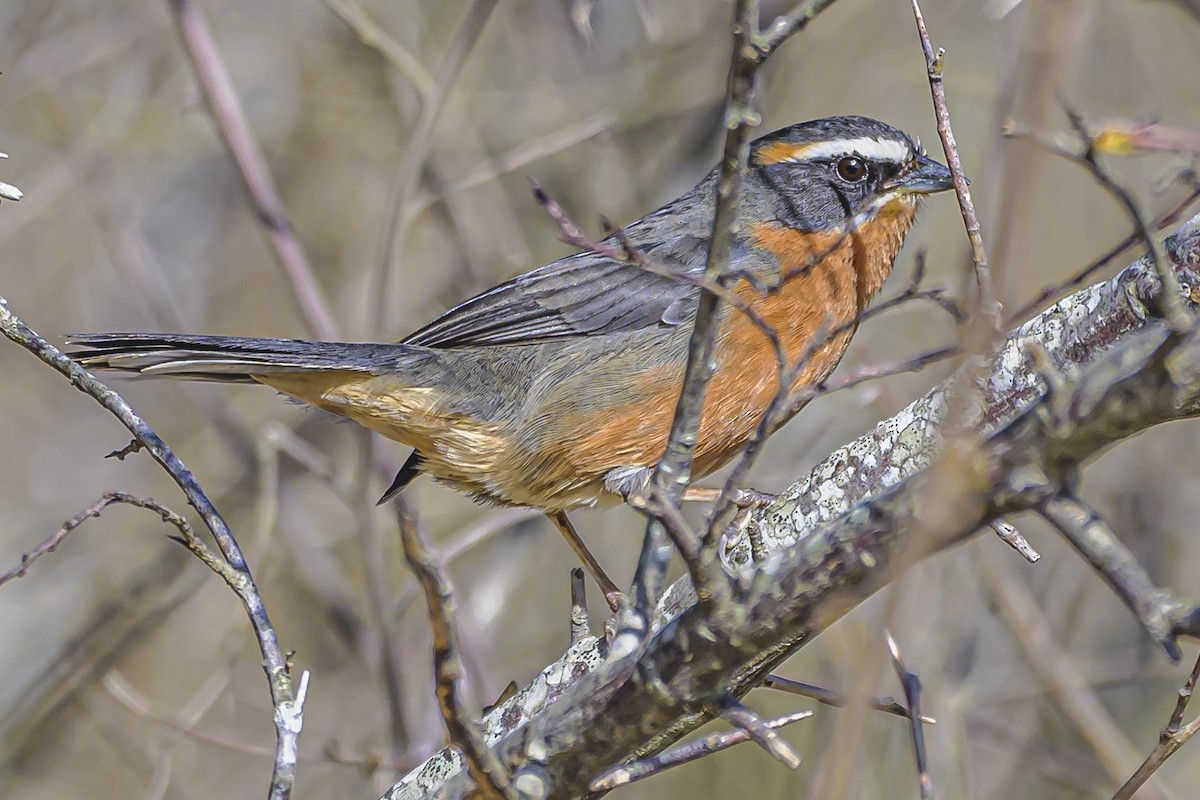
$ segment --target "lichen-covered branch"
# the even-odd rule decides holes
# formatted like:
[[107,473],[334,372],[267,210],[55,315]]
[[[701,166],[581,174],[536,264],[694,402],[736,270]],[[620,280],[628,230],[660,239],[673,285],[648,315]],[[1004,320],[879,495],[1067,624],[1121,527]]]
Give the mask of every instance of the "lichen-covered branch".
[[[966,538],[997,517],[1035,507],[1061,494],[1062,483],[1080,464],[1120,439],[1163,422],[1190,417],[1200,411],[1200,349],[1191,337],[1172,335],[1159,319],[1160,285],[1151,260],[1142,258],[1113,279],[1077,291],[1008,335],[968,422],[980,435],[968,443],[956,437],[946,446],[938,433],[954,381],[948,381],[828,458],[749,521],[769,558],[754,565],[746,532],[731,541],[726,555],[740,573],[739,602],[719,611],[728,617],[715,621],[705,617],[686,579],[671,586],[659,604],[648,643],[635,653],[605,660],[603,640],[583,639],[524,690],[483,720],[485,736],[504,762],[536,765],[554,797],[577,797],[587,791],[587,781],[613,765],[654,754],[710,718],[716,697],[741,695],[760,683],[769,670],[916,561]],[[462,797],[472,790],[455,752],[445,750],[397,783],[387,798]],[[1200,220],[1197,216],[1167,243],[1168,254],[1186,298],[1193,306],[1200,297]],[[1031,342],[1043,349],[1064,382],[1051,410],[1027,354]]]

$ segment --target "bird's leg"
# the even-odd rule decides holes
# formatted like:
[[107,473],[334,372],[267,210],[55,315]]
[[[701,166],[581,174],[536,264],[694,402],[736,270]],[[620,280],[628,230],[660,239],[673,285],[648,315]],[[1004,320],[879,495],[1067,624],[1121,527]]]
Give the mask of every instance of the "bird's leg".
[[614,612],[620,609],[624,596],[615,583],[607,575],[596,559],[590,552],[582,540],[565,512],[560,511],[547,514],[548,518],[553,522],[576,555],[601,588],[610,607]]

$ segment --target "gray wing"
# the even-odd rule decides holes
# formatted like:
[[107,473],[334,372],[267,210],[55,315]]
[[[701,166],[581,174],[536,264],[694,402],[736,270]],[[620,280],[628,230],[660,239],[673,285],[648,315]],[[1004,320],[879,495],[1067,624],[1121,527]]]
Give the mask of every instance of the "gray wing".
[[[406,344],[443,348],[470,346],[529,344],[570,337],[611,333],[661,325],[678,326],[693,318],[699,292],[692,285],[588,253],[581,253],[532,270],[460,304],[402,341]],[[651,260],[674,271],[701,274],[707,253],[706,225],[711,217],[700,207],[683,216],[691,224],[680,224],[677,209],[680,203],[695,202],[695,192],[628,227],[627,234],[636,247]]]

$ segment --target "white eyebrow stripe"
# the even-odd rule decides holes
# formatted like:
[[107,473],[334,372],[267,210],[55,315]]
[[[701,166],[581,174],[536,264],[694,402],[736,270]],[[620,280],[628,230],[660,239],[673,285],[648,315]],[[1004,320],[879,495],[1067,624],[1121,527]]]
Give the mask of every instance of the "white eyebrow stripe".
[[876,139],[868,137],[838,139],[819,142],[799,148],[787,161],[802,162],[848,155],[857,155],[870,160],[906,163],[913,155],[911,145],[894,139]]

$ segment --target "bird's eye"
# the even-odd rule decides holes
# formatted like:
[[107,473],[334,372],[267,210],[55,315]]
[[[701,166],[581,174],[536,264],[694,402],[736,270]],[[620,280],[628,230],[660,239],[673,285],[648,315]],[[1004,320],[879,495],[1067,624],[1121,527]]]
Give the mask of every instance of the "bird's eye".
[[869,174],[869,169],[867,163],[860,158],[852,156],[848,156],[841,159],[837,162],[836,169],[838,176],[847,182],[856,183],[865,180]]

